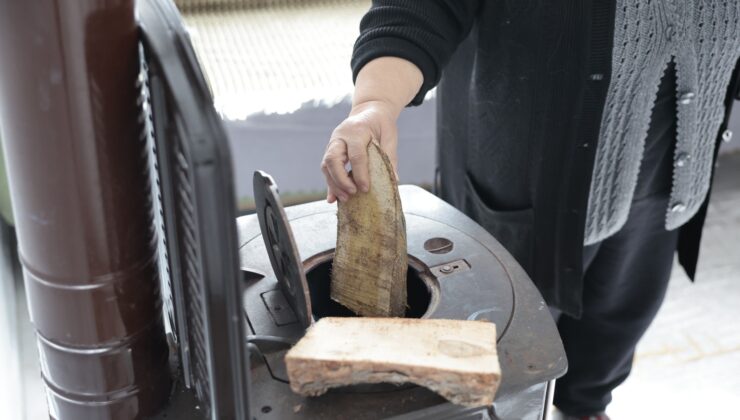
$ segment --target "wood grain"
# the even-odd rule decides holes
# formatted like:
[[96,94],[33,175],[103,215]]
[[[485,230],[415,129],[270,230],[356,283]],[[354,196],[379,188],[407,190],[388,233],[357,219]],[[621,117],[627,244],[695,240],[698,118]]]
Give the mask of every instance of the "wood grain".
[[307,333],[287,354],[285,359],[291,388],[294,392],[308,396],[319,395],[334,387],[364,383],[414,383],[432,390],[454,403],[467,406],[480,406],[492,404],[501,376],[496,349],[496,324],[480,321],[383,318],[323,318],[309,329]]
[[396,180],[390,161],[377,144],[372,141],[368,147],[369,169],[371,187],[368,193],[357,192],[348,201],[338,204],[338,227],[337,244],[333,263],[331,281],[331,298],[345,306],[360,316],[382,316],[402,317],[405,313],[407,301],[406,289],[408,262],[405,222]]

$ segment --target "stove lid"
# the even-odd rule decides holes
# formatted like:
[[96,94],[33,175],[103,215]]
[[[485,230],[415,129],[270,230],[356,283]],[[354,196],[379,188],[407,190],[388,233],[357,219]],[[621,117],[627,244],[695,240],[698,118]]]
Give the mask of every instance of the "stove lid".
[[311,304],[308,286],[301,258],[298,252],[293,233],[280,200],[277,185],[271,176],[261,171],[255,171],[253,179],[253,186],[257,213],[262,234],[267,252],[279,286],[302,326],[306,328],[312,324]]

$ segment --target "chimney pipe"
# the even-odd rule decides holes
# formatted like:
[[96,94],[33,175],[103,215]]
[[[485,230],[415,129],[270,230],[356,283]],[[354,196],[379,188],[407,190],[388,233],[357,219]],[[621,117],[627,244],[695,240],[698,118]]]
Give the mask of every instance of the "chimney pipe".
[[138,32],[134,14],[134,0],[52,0],[32,1],[0,0],[0,115],[19,246],[31,319],[36,329],[42,376],[46,387],[50,416],[55,419],[143,419],[159,411],[168,399],[171,385],[159,290],[156,247],[145,142],[140,139],[142,128],[137,118]]

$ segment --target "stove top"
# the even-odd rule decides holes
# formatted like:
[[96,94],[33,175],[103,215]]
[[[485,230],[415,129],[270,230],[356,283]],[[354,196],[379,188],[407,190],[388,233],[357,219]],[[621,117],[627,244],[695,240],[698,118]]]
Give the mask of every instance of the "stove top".
[[[327,316],[355,316],[351,312],[329,298],[330,271],[337,231],[336,206],[322,201],[282,209],[275,194],[266,209],[264,200],[257,200],[257,214],[284,215],[285,220],[272,221],[291,232],[267,233],[273,238],[293,238],[289,243],[282,242],[278,245],[269,238],[263,238],[262,232],[274,230],[274,225],[266,224],[261,230],[259,217],[254,215],[238,218],[238,225],[243,286],[242,304],[249,326],[249,334],[258,357],[252,359],[252,410],[266,418],[349,418],[358,419],[400,416],[414,416],[416,412],[434,407],[463,415],[467,410],[450,408],[440,397],[420,387],[382,385],[346,387],[315,398],[305,398],[290,392],[282,358],[290,344],[300,339],[305,330],[302,312],[309,308],[312,320]],[[496,401],[514,397],[525,390],[563,375],[567,365],[561,342],[547,306],[526,274],[507,251],[486,231],[462,213],[423,189],[413,186],[401,186],[400,191],[407,227],[409,262],[408,294],[409,302],[408,317],[478,320],[493,322],[497,325],[498,350],[502,372],[502,381]],[[294,297],[287,294],[283,285],[285,273],[304,273],[310,304],[296,306]],[[277,271],[271,259],[279,247],[285,247],[295,258],[283,258]],[[301,265],[287,269],[284,265],[289,260]]]

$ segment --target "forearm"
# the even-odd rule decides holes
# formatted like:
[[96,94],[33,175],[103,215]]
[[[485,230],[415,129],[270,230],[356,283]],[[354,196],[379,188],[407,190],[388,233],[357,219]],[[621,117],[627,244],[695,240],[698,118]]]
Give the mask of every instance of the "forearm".
[[393,57],[381,57],[368,62],[358,73],[355,83],[355,89],[352,102],[353,110],[360,108],[365,104],[375,102],[381,102],[387,105],[393,116],[397,118],[400,113],[413,99],[419,91],[423,82],[423,76],[421,70],[411,62],[401,58]]
[[[461,41],[466,37],[473,25],[481,3],[477,0],[374,0],[371,8],[363,18],[360,24],[360,35],[355,43],[351,63],[355,81],[368,64],[380,58],[397,57],[413,63],[422,73],[421,83],[412,100],[403,105],[420,105],[426,93],[438,83],[444,67]],[[397,77],[391,72],[387,77]]]
[[[396,170],[397,164],[397,146],[398,140],[397,119],[405,106],[421,104],[426,93],[438,83],[445,64],[472,27],[480,5],[479,0],[374,0],[371,8],[361,21],[360,35],[356,41],[351,62],[355,84],[352,109],[349,116],[332,132],[321,166],[327,182],[327,202],[346,200],[358,191],[369,192],[370,185],[367,148],[371,141],[377,142]],[[347,171],[348,162],[351,166],[351,176]]]

